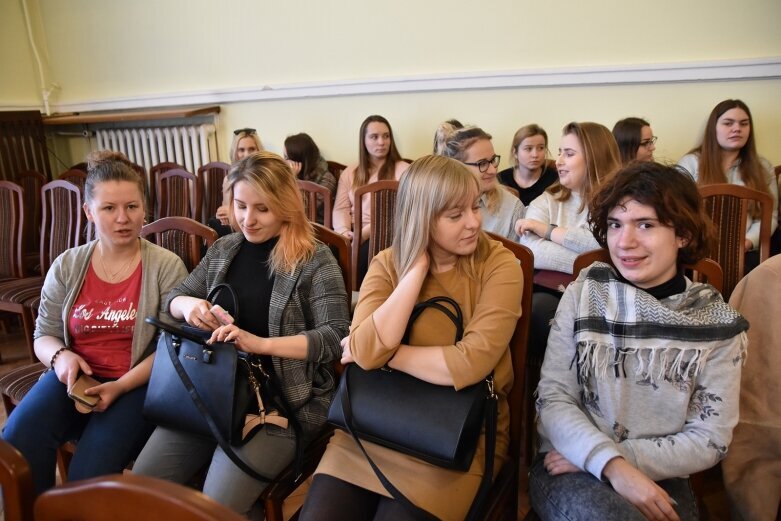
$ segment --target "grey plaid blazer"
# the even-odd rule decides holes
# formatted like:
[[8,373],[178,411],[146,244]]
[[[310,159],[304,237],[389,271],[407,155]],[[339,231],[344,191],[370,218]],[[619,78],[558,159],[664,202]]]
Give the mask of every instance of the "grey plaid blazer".
[[[302,334],[307,337],[308,351],[306,360],[272,357],[273,366],[288,401],[294,409],[306,435],[315,434],[325,423],[336,384],[332,362],[341,358],[340,340],[348,334],[350,323],[348,301],[340,268],[328,247],[318,242],[312,260],[298,266],[292,274],[276,272],[269,310],[269,335],[275,337]],[[164,310],[169,310],[171,301],[181,295],[204,298],[214,286],[224,281],[228,268],[244,240],[242,233],[233,233],[218,240],[210,247],[202,261],[183,282],[169,293],[164,305]],[[284,430],[269,424],[269,433],[292,437],[292,429]]]

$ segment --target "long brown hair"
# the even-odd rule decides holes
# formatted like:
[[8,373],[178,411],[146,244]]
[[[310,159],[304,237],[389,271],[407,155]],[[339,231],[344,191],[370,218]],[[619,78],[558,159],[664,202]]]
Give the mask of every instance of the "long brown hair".
[[[586,179],[581,190],[581,205],[578,211],[582,211],[586,206],[594,190],[606,179],[620,167],[620,154],[615,140],[609,129],[599,123],[589,122],[571,122],[564,127],[562,134],[564,136],[572,134],[576,136],[582,146],[586,168]],[[566,201],[571,197],[572,193],[570,189],[563,186],[558,180],[548,190],[559,201]]]
[[[699,154],[699,163],[697,181],[698,185],[705,185],[729,182],[722,165],[722,149],[718,142],[716,128],[719,118],[729,110],[736,108],[743,110],[749,118],[749,134],[746,144],[739,150],[738,157],[740,162],[739,173],[745,186],[766,193],[770,193],[766,181],[763,167],[756,150],[753,119],[748,106],[742,101],[738,99],[728,99],[718,103],[710,113],[701,144],[689,152]],[[759,208],[752,208],[752,216],[756,217],[759,212]]]
[[401,156],[396,146],[392,128],[387,119],[379,115],[370,115],[365,119],[361,125],[359,133],[359,162],[355,172],[352,189],[356,189],[366,184],[370,176],[371,166],[371,157],[365,146],[365,139],[369,124],[373,122],[381,123],[387,126],[390,137],[390,144],[388,153],[383,164],[380,168],[378,174],[378,180],[391,180],[395,178],[395,166],[397,162],[401,161]]

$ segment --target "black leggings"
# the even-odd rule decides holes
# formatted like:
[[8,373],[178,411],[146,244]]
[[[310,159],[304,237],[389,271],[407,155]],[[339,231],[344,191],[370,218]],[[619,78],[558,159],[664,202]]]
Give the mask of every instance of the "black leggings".
[[318,474],[314,477],[298,520],[302,521],[399,521],[414,520],[399,502],[325,474]]

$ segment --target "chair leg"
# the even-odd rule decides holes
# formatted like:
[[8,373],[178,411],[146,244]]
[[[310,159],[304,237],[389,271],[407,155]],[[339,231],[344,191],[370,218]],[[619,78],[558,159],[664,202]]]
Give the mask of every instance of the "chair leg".
[[269,499],[264,501],[265,517],[266,521],[284,521],[283,513],[282,502]]
[[57,464],[62,484],[68,481],[68,472],[69,466],[75,451],[75,444],[72,442],[68,442],[57,448]]

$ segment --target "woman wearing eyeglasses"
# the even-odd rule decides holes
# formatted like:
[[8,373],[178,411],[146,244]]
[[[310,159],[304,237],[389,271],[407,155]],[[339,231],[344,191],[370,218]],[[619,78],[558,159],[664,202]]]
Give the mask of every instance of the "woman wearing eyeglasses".
[[654,161],[653,154],[656,148],[657,137],[654,135],[649,123],[643,119],[635,117],[628,117],[617,122],[613,128],[612,132],[619,148],[622,164],[626,164],[634,160],[643,161]]
[[[740,100],[727,99],[715,106],[707,122],[701,144],[693,149],[677,163],[692,175],[699,186],[720,183],[728,183],[740,185],[769,194],[773,200],[773,212],[771,222],[771,234],[776,229],[778,217],[778,187],[773,168],[767,160],[759,156],[756,149],[751,112],[746,104]],[[748,215],[744,247],[746,254],[746,273],[759,264],[759,235],[760,231],[759,208],[754,208]]]
[[[333,229],[352,241],[356,232],[353,228],[354,193],[356,189],[373,182],[384,180],[398,180],[409,165],[403,161],[395,143],[391,126],[387,119],[378,115],[371,115],[364,120],[359,130],[359,162],[349,166],[340,174],[333,211]],[[368,267],[368,241],[370,230],[371,208],[369,195],[364,195],[362,207],[362,229],[359,233],[359,240],[366,243],[362,248],[358,268],[359,280],[362,280]]]
[[444,134],[445,138],[442,155],[460,161],[477,177],[480,185],[480,207],[482,214],[482,230],[496,234],[517,242],[519,238],[514,228],[514,223],[525,215],[525,208],[522,202],[497,182],[497,167],[500,161],[500,156],[495,154],[491,135],[480,128],[472,126],[457,128],[447,122],[440,125],[438,132]]
[[534,123],[520,128],[514,135],[510,152],[512,167],[506,169],[499,172],[498,179],[501,184],[517,190],[522,203],[527,206],[558,179],[556,169],[547,165],[548,147],[548,136],[544,129]]
[[[230,150],[230,161],[234,163],[253,153],[264,150],[262,143],[255,129],[249,128],[242,128],[234,131],[234,135]],[[229,197],[226,191],[227,185],[227,176],[225,176],[222,186],[223,198],[222,204],[217,210],[215,217],[208,219],[208,225],[217,231],[220,237],[228,234],[232,232],[229,222],[229,212],[230,206]]]

